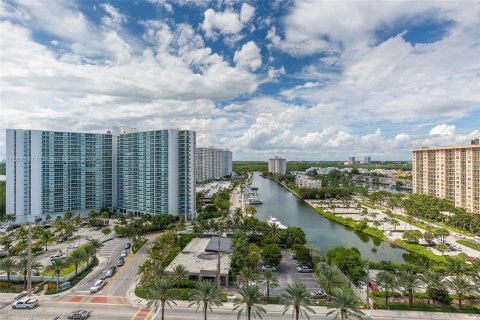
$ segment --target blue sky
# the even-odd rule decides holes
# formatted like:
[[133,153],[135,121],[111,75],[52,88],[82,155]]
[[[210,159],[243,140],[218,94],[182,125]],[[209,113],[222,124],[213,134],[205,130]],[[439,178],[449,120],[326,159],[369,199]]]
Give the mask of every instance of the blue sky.
[[465,144],[480,134],[480,3],[475,1],[443,2],[380,1],[354,2],[304,0],[248,1],[159,0],[137,1],[22,1],[0,1],[0,99],[0,159],[5,153],[5,128],[40,129],[103,132],[114,126],[128,126],[143,129],[183,128],[197,131],[197,145],[230,148],[236,160],[261,160],[277,154],[292,160],[338,160],[369,155],[375,160],[409,160],[412,147]]

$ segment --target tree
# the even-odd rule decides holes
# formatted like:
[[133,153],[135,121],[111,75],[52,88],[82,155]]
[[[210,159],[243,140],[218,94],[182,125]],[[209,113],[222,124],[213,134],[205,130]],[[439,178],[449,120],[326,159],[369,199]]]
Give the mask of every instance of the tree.
[[442,245],[445,241],[445,237],[449,236],[450,232],[446,229],[445,228],[441,228],[434,231],[435,236],[441,238]]
[[268,270],[268,269],[263,272],[262,278],[265,284],[266,288],[266,292],[267,300],[269,300],[270,293],[270,289],[273,288],[275,288],[279,286],[279,280],[275,273],[271,270]]
[[45,246],[45,250],[48,251],[48,243],[53,242],[55,238],[54,234],[48,230],[44,230],[40,236],[40,242]]
[[248,246],[247,251],[246,260],[251,267],[253,271],[256,271],[259,258],[260,250],[260,248],[254,243],[250,243]]
[[355,281],[365,275],[364,262],[361,258],[359,250],[355,248],[346,248],[341,246],[339,247],[333,248],[327,251],[326,259],[328,264],[332,265],[333,264],[337,266],[341,271],[347,275],[353,280]]
[[66,223],[70,222],[70,221],[73,217],[73,213],[70,211],[68,211],[64,213],[64,219],[68,222]]
[[400,225],[400,222],[396,219],[392,218],[390,221],[390,222],[394,228],[394,231],[396,231],[396,227]]
[[287,239],[287,243],[290,247],[296,244],[305,244],[306,242],[306,237],[304,231],[300,228],[295,226],[291,226],[286,229]]
[[155,314],[157,313],[158,307],[160,304],[161,312],[161,319],[164,320],[164,315],[165,305],[171,307],[171,303],[176,304],[175,299],[177,299],[175,292],[173,288],[173,284],[171,280],[164,278],[159,278],[149,287],[147,289],[150,299],[147,304],[148,307],[154,305]]
[[422,238],[422,234],[420,231],[416,230],[408,230],[410,231],[405,231],[401,237],[411,243],[418,243],[418,240]]
[[398,279],[398,283],[402,286],[404,287],[408,294],[409,298],[409,306],[411,307],[413,303],[413,295],[414,291],[418,289],[421,283],[419,278],[413,271],[409,270],[403,270],[399,275]]
[[175,286],[178,288],[181,281],[188,278],[189,274],[188,270],[185,266],[180,264],[175,266],[170,274],[170,277]]
[[17,269],[17,265],[16,261],[11,258],[8,257],[1,260],[0,261],[0,270],[4,270],[7,275],[7,288],[10,287],[10,277],[11,273]]
[[319,266],[319,275],[318,280],[319,282],[325,290],[327,294],[331,295],[333,291],[333,288],[340,284],[337,273],[333,268],[322,262]]
[[442,243],[438,244],[437,244],[435,248],[442,253],[442,256],[445,254],[443,253],[449,250],[449,248],[446,244]]
[[[17,271],[18,271],[23,274],[24,280],[24,289],[28,288],[27,287],[27,276],[29,264],[28,263],[28,257],[24,256],[17,262]],[[42,264],[38,262],[32,261],[31,264],[31,270],[36,271],[42,268]]]
[[423,273],[431,269],[432,265],[432,263],[431,259],[426,256],[422,255],[421,255],[414,260],[414,264],[416,267],[418,271]]
[[292,248],[295,252],[296,257],[298,262],[303,263],[312,263],[312,256],[311,256],[309,248],[304,245],[297,244],[293,246],[292,247]]
[[59,278],[61,273],[63,269],[67,268],[70,264],[70,260],[69,262],[68,259],[58,259],[51,261],[51,264],[46,267],[44,271],[51,272],[57,277],[57,294],[59,291]]
[[346,319],[350,317],[357,319],[363,319],[363,312],[358,309],[359,302],[354,294],[349,291],[344,290],[337,288],[334,292],[332,296],[330,296],[330,300],[328,303],[328,309],[336,309],[330,311],[326,314],[327,316],[334,315],[336,320],[339,316],[342,319]]
[[269,265],[276,266],[280,264],[282,257],[281,250],[278,245],[274,244],[270,244],[263,247],[261,254],[262,260],[264,264]]
[[4,236],[0,238],[0,245],[4,246],[4,251],[7,252],[8,252],[11,246],[12,241],[11,237],[5,236]]
[[423,237],[427,242],[433,241],[435,237],[434,233],[429,231],[425,231],[427,232],[424,232]]
[[193,301],[189,306],[197,304],[197,311],[201,305],[203,309],[203,315],[204,320],[207,320],[207,310],[213,311],[212,307],[218,307],[223,305],[220,299],[220,292],[215,285],[215,284],[209,281],[201,281],[197,283],[195,289],[192,290],[190,296],[190,300]]
[[281,296],[285,304],[285,307],[283,313],[284,315],[291,307],[296,320],[298,320],[300,316],[310,319],[308,313],[312,313],[315,314],[315,311],[310,307],[311,303],[310,294],[305,285],[301,283],[290,283],[285,290],[285,291]]
[[388,309],[389,307],[388,301],[389,297],[389,293],[394,290],[393,289],[397,287],[397,282],[395,276],[392,272],[388,271],[380,271],[376,276],[376,280],[379,285],[383,287],[384,287],[385,293],[385,302]]
[[238,318],[240,318],[243,312],[244,314],[245,312],[247,320],[251,320],[252,315],[256,318],[257,316],[261,318],[261,314],[267,311],[260,305],[264,304],[262,300],[262,293],[257,285],[247,284],[239,290],[239,294],[241,295],[241,299],[235,302],[233,311],[238,311]]
[[52,218],[50,214],[46,214],[45,219],[48,224]]
[[252,281],[256,280],[256,275],[252,270],[251,268],[247,267],[243,267],[237,276],[240,286],[244,286],[248,284]]
[[112,231],[111,228],[107,227],[106,227],[102,229],[102,234],[105,236],[109,235]]
[[427,270],[423,275],[421,280],[425,284],[427,288],[428,300],[428,304],[430,304],[430,300],[431,298],[435,304],[435,292],[443,289],[444,287],[442,276],[437,272],[433,270]]
[[451,288],[455,291],[458,296],[459,304],[459,308],[462,308],[462,299],[464,294],[467,294],[474,291],[474,289],[470,282],[466,277],[462,276],[456,276],[447,282],[450,288]]
[[75,266],[75,276],[79,275],[78,274],[78,265],[87,258],[87,257],[85,253],[82,249],[76,249],[69,255],[69,259]]
[[90,242],[88,245],[84,247],[84,251],[86,255],[87,259],[87,264],[89,265],[90,263],[95,257],[98,249],[93,245]]
[[467,272],[468,268],[468,266],[466,262],[466,258],[463,257],[459,255],[455,256],[451,257],[451,256],[446,257],[445,266],[447,273],[450,274],[457,275],[455,276],[463,275]]

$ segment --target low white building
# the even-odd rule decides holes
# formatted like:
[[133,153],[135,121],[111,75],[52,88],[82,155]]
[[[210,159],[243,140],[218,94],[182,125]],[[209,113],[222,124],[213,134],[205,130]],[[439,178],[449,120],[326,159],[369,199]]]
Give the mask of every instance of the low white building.
[[321,180],[313,179],[312,177],[305,175],[297,175],[295,179],[295,182],[298,187],[305,188],[309,188],[316,189],[321,188],[322,185]]

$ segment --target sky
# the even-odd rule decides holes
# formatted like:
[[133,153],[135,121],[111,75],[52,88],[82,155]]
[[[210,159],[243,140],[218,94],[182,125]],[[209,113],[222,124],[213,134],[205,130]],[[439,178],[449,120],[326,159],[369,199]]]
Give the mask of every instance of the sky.
[[275,154],[291,160],[346,160],[350,155],[359,158],[369,156],[374,160],[410,160],[412,148],[424,146],[463,145],[480,136],[480,1],[357,1],[283,0],[265,1],[207,0],[85,1],[53,1],[0,0],[0,159],[5,158],[5,128],[91,132],[105,132],[115,126],[135,127],[142,131],[175,128],[189,129],[197,131],[197,146],[227,148],[233,151],[234,160],[266,160]]

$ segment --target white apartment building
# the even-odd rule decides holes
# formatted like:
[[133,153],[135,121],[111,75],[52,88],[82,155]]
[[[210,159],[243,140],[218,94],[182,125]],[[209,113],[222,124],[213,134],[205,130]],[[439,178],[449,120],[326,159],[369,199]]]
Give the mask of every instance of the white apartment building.
[[123,213],[144,214],[166,213],[187,218],[195,217],[196,210],[196,199],[194,174],[195,150],[195,132],[182,130],[165,130],[142,132],[129,128],[114,128],[113,135],[110,131],[106,134],[10,129],[6,129],[7,184],[6,189],[6,214],[15,214],[17,223],[33,222],[45,218],[48,213],[53,217],[61,216],[67,211],[82,215],[91,210],[112,209]]
[[213,180],[217,180],[227,176],[231,176],[233,167],[232,164],[232,152],[228,150],[212,148],[211,146],[210,148],[196,148],[195,159],[195,175],[196,181],[201,182]]
[[314,179],[311,177],[307,175],[296,175],[295,178],[295,183],[298,187],[303,188],[308,188],[317,189],[322,187],[322,185],[321,180]]
[[427,148],[420,148],[412,150],[413,188],[413,192],[433,195],[451,200],[458,207],[462,207],[471,212],[480,212],[480,145],[473,145],[474,140],[470,146],[437,147]]
[[286,159],[281,158],[277,156],[273,157],[275,158],[270,158],[268,164],[268,172],[270,173],[284,175],[286,174]]

